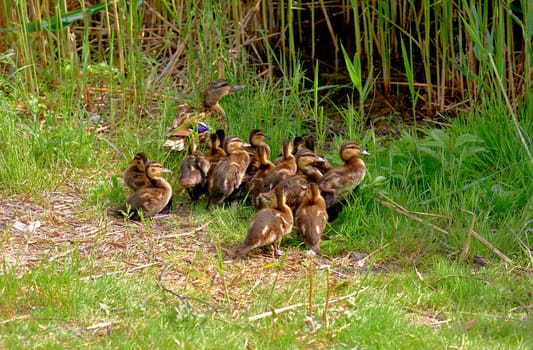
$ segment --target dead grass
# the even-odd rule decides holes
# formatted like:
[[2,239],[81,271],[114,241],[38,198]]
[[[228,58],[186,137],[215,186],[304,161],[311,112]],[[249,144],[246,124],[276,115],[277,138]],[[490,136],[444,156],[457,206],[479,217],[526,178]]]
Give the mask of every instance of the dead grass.
[[[55,261],[59,267],[76,253],[81,261],[79,273],[86,279],[94,279],[113,274],[135,274],[147,272],[153,275],[154,281],[162,282],[167,288],[183,296],[189,296],[203,300],[211,305],[231,311],[233,317],[237,317],[253,303],[256,290],[275,285],[277,294],[286,289],[289,296],[284,304],[289,305],[301,297],[299,291],[291,291],[296,280],[306,284],[310,260],[315,270],[330,269],[331,283],[336,284],[349,280],[366,269],[367,260],[355,261],[350,254],[333,259],[320,256],[309,258],[302,249],[288,247],[283,261],[255,250],[248,259],[236,260],[232,258],[232,247],[221,242],[223,278],[219,270],[216,243],[211,236],[219,236],[211,223],[197,224],[194,212],[180,208],[172,214],[153,219],[148,223],[123,220],[119,218],[104,216],[91,219],[83,219],[83,195],[73,187],[54,192],[45,192],[40,199],[17,195],[0,198],[0,227],[3,233],[0,244],[7,269],[12,269],[19,276],[42,264],[47,265]],[[27,230],[28,225],[40,223],[33,231]],[[168,266],[164,274],[160,272]],[[292,300],[296,293],[299,297]]]

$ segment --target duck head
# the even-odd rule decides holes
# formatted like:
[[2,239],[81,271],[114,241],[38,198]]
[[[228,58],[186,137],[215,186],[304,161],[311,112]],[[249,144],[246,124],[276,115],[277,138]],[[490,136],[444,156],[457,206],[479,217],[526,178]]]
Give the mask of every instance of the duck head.
[[237,85],[230,85],[226,80],[222,79],[217,79],[208,83],[206,88],[203,93],[203,99],[204,107],[211,108],[217,105],[222,98],[228,94],[238,91],[242,90],[245,86]]

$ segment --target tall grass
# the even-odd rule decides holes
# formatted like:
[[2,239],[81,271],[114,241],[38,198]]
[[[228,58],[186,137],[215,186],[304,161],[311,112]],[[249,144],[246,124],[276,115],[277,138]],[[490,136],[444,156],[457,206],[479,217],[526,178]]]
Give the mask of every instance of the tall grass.
[[[450,102],[463,106],[473,106],[480,101],[481,95],[493,93],[494,73],[501,77],[501,86],[513,107],[531,97],[531,48],[528,44],[532,36],[531,29],[526,23],[532,12],[528,1],[490,4],[479,1],[450,0],[433,4],[428,1],[379,3],[375,7],[373,1],[349,2],[335,2],[315,4],[275,2],[256,5],[232,1],[223,4],[209,1],[199,4],[189,1],[109,1],[107,9],[61,29],[46,28],[34,30],[26,24],[60,19],[69,11],[88,8],[87,3],[53,3],[47,0],[38,6],[37,1],[19,1],[12,7],[3,0],[4,25],[14,31],[0,33],[3,46],[11,48],[18,54],[15,68],[24,68],[29,91],[38,95],[41,84],[69,85],[79,93],[84,93],[84,73],[90,63],[103,61],[118,68],[121,75],[119,92],[126,107],[130,100],[140,105],[146,104],[152,92],[165,84],[197,90],[199,82],[223,75],[238,80],[254,71],[273,79],[278,72],[287,77],[298,71],[300,62],[307,57],[307,48],[302,46],[307,28],[313,28],[312,35],[316,40],[328,40],[335,49],[329,57],[336,62],[341,40],[351,40],[351,33],[355,33],[355,44],[347,46],[349,57],[360,57],[363,77],[380,76],[379,84],[373,87],[387,94],[393,93],[391,86],[408,84],[406,76],[414,76],[413,82],[425,90],[424,100],[427,117],[450,109]],[[402,56],[401,43],[410,49],[409,65],[402,68],[396,64]],[[310,57],[314,65],[317,41],[311,41]],[[344,16],[345,21],[332,21],[339,13]],[[346,26],[353,26],[353,30],[346,31]],[[67,66],[73,67],[68,72],[64,71]],[[317,33],[315,27],[324,29]],[[210,12],[214,16],[202,16]]]

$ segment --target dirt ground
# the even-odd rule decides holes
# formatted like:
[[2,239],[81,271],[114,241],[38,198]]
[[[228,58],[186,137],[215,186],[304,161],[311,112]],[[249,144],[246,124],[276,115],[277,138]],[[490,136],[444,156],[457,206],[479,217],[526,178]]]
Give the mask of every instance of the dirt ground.
[[[354,275],[366,270],[366,258],[349,253],[334,259],[318,256],[310,258],[304,249],[287,248],[282,270],[278,268],[278,260],[260,251],[253,251],[248,259],[238,260],[232,258],[232,248],[221,243],[221,260],[218,255],[216,245],[208,232],[209,223],[198,226],[193,223],[193,213],[189,210],[177,210],[171,214],[155,218],[148,223],[124,220],[116,217],[104,216],[93,219],[84,219],[83,198],[71,188],[64,191],[43,193],[42,200],[37,201],[25,195],[18,195],[0,198],[0,245],[5,266],[20,275],[42,264],[46,266],[56,261],[59,269],[63,262],[69,262],[76,253],[80,260],[79,272],[84,279],[93,279],[115,274],[133,274],[148,271],[153,274],[155,281],[171,291],[179,291],[179,295],[190,295],[199,296],[213,305],[226,303],[226,292],[237,310],[250,302],[246,296],[252,297],[254,289],[274,283],[283,286],[283,281],[307,280],[310,261],[314,270],[327,268],[331,273],[332,280],[336,283],[353,279]],[[221,280],[219,260],[221,261],[225,282]]]

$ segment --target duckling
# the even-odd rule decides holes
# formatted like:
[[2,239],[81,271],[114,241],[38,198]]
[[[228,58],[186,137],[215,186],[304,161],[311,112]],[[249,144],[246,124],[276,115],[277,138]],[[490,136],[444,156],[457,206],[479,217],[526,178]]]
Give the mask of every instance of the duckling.
[[250,163],[249,168],[247,172],[252,175],[256,171],[259,166],[260,160],[258,156],[258,148],[262,146],[265,151],[268,159],[270,156],[270,149],[269,145],[264,142],[269,139],[262,130],[258,129],[251,129],[249,136],[249,140],[250,146],[246,148],[250,155]]
[[[152,217],[161,212],[170,201],[172,194],[172,189],[170,184],[165,179],[160,176],[161,173],[171,171],[163,167],[161,163],[154,161],[148,161],[146,165],[146,174],[152,185],[149,187],[144,187],[138,190],[127,198],[127,202],[133,219],[138,219],[139,215],[138,211],[141,210],[144,217]],[[126,211],[127,207],[125,206],[118,210]]]
[[222,128],[215,131],[217,132],[210,135],[209,148],[206,154],[207,158],[211,164],[216,164],[219,160],[227,155],[225,151],[222,147],[225,136],[225,132]]
[[360,157],[362,155],[370,155],[370,153],[364,150],[361,150],[357,143],[350,141],[345,141],[340,148],[340,158],[344,161],[344,165],[330,169],[322,178],[319,182],[319,187],[326,202],[328,208],[338,202],[359,185],[366,175],[366,165]]
[[263,179],[271,170],[275,168],[275,165],[270,161],[268,156],[269,152],[266,147],[262,146],[257,147],[257,152],[259,163],[259,165],[257,170],[250,181],[248,189],[250,198],[254,207],[258,208],[261,205],[256,202],[257,197],[260,195],[262,189]]
[[[284,188],[286,196],[287,205],[295,212],[306,195],[306,192],[309,186],[310,181],[316,182],[320,180],[322,176],[320,169],[319,169],[325,160],[307,148],[301,148],[296,154],[296,161],[298,166],[298,170],[296,174],[285,178],[278,183],[280,185]],[[259,194],[253,203],[257,209],[270,205],[273,195],[272,191]]]
[[293,145],[291,141],[287,139],[284,139],[282,147],[282,155],[283,159],[264,177],[261,192],[267,192],[272,190],[279,182],[288,177],[295,174],[297,170],[297,165],[295,156],[292,153]]
[[233,85],[229,85],[225,79],[218,79],[209,82],[203,93],[203,108],[198,111],[187,105],[181,105],[178,111],[178,115],[173,121],[167,131],[168,139],[164,142],[163,146],[171,150],[182,151],[185,147],[185,139],[194,132],[197,132],[201,141],[205,141],[211,123],[211,127],[225,129],[227,124],[225,112],[219,103],[222,98],[230,93],[242,90],[245,86]]
[[279,248],[280,239],[292,231],[294,217],[291,210],[286,204],[284,191],[281,186],[274,187],[275,198],[273,207],[261,209],[253,216],[249,225],[247,236],[242,244],[235,251],[238,256],[244,257],[248,255],[249,251],[255,248],[262,247],[272,244],[274,249],[274,256],[279,257],[284,254]]
[[227,136],[224,141],[224,149],[228,155],[224,158],[220,160],[213,170],[208,180],[208,186],[209,198],[207,207],[210,208],[214,205],[222,202],[226,199],[240,186],[250,161],[250,157],[247,151],[243,150],[244,143],[238,136]]
[[268,161],[270,154],[270,147],[265,142],[268,138],[261,129],[251,129],[249,136],[249,145],[243,148],[249,153],[250,158],[250,162],[239,188],[234,191],[229,199],[232,200],[238,200],[246,197],[249,192],[251,181],[261,165],[262,160],[259,159],[258,150],[260,147]]
[[136,191],[141,188],[146,187],[151,185],[150,181],[146,175],[145,169],[145,165],[148,161],[148,158],[145,153],[140,152],[135,154],[133,159],[131,162],[129,167],[125,171],[123,176],[124,182],[131,190]]
[[207,174],[211,165],[206,156],[201,152],[197,150],[195,141],[192,139],[189,145],[188,154],[181,160],[180,167],[179,184],[186,189],[190,197],[193,201],[198,199],[200,195],[207,192]]
[[[316,147],[316,138],[312,135],[308,135],[306,136],[296,136],[294,139],[294,148],[296,152],[297,152],[303,148],[305,148],[315,153],[317,152]],[[316,165],[322,174],[328,171],[332,166],[324,157],[324,161]]]
[[301,203],[295,213],[295,221],[299,234],[302,238],[307,248],[318,254],[321,236],[328,220],[328,216],[325,201],[321,194],[317,183],[311,182],[306,192],[306,196]]

